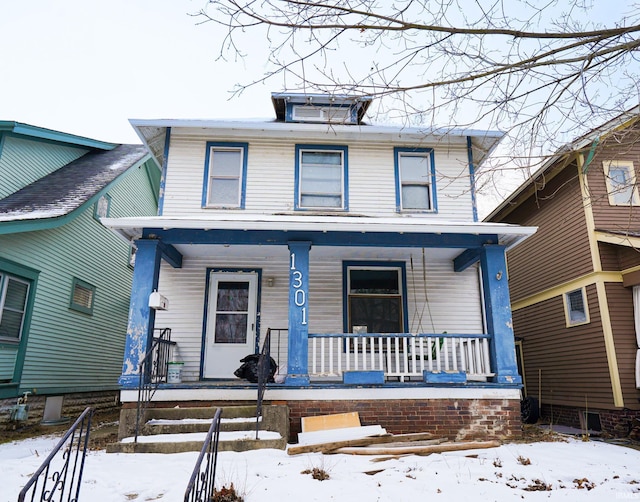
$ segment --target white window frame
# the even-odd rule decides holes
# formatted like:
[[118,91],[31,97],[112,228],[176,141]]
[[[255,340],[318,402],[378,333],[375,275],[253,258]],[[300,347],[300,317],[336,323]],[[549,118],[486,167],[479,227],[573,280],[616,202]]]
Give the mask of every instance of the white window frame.
[[25,284],[27,287],[27,291],[22,311],[18,311],[14,309],[10,309],[14,312],[21,312],[22,316],[21,317],[19,332],[17,337],[10,337],[0,336],[0,342],[19,342],[22,338],[29,299],[30,290],[31,286],[30,282],[19,278],[18,277],[0,272],[0,321],[1,323],[5,310],[6,293],[9,281],[13,281]]
[[[246,173],[248,146],[246,143],[224,143],[208,142],[205,165],[205,174],[202,204],[203,208],[244,208],[244,198],[246,186]],[[215,152],[239,152],[239,164],[237,174],[229,175],[218,175],[214,173],[213,164],[215,157]],[[237,180],[238,192],[235,202],[216,202],[212,196],[212,180]]]
[[[565,312],[566,327],[572,327],[590,323],[590,319],[587,299],[586,288],[584,287],[574,289],[563,294],[563,301]],[[571,295],[577,293],[581,293],[584,312],[584,319],[580,319],[578,320],[572,319],[571,299]]]
[[[603,162],[604,171],[609,203],[610,205],[619,206],[640,205],[640,198],[638,194],[638,190],[636,184],[636,178],[635,169],[633,161],[620,161],[608,160]],[[609,172],[614,169],[624,170],[628,176],[628,187],[621,187],[621,185],[615,183]],[[628,189],[632,189],[630,197],[627,195]]]
[[[295,209],[302,210],[337,211],[343,211],[348,209],[347,179],[348,175],[348,151],[346,146],[334,145],[296,145],[296,164],[295,187]],[[317,192],[303,191],[303,154],[308,152],[315,153],[336,153],[340,155],[341,163],[340,193],[332,192]],[[303,205],[303,195],[334,196],[332,197],[340,196],[340,206],[321,206]],[[306,164],[310,166],[313,164]]]

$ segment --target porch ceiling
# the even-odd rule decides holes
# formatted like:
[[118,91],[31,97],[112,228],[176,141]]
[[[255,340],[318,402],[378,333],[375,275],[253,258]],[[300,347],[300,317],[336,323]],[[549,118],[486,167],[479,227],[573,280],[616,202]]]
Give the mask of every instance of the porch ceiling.
[[[315,246],[367,247],[384,248],[393,247],[397,248],[418,247],[447,249],[454,255],[465,249],[477,248],[487,244],[499,244],[512,247],[535,232],[536,227],[524,227],[501,223],[442,221],[424,217],[401,216],[386,218],[354,216],[240,214],[220,214],[209,215],[205,218],[191,217],[170,217],[102,218],[103,224],[130,240],[141,238],[158,238],[174,246],[187,255],[191,254],[190,249],[195,253],[202,254],[201,246],[210,245],[286,246],[289,241],[310,241]],[[198,246],[198,252],[191,247]]]

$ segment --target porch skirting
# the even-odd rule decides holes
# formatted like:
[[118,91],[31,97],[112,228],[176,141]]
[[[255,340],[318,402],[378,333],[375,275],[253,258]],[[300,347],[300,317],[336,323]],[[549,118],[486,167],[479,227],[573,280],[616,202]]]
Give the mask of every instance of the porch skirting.
[[[297,443],[297,435],[301,430],[301,418],[305,417],[358,411],[362,425],[380,425],[393,434],[421,432],[430,432],[439,437],[446,437],[452,440],[475,439],[518,439],[521,435],[520,402],[519,390],[513,388],[425,387],[399,388],[269,388],[265,395],[265,403],[289,406],[290,421],[290,443]],[[152,406],[229,406],[256,401],[256,388],[231,389],[227,388],[159,389],[154,396]],[[138,392],[122,390],[121,399],[125,407],[134,406]]]

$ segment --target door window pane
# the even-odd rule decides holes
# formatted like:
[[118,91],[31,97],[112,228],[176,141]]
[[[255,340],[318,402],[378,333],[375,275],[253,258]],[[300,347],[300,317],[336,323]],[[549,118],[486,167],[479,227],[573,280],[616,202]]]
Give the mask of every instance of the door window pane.
[[217,305],[217,312],[231,311],[236,312],[242,311],[245,312],[248,310],[249,300],[249,282],[218,282]]
[[215,336],[215,343],[224,343],[245,344],[247,341],[247,314],[227,314],[217,313],[216,317]]

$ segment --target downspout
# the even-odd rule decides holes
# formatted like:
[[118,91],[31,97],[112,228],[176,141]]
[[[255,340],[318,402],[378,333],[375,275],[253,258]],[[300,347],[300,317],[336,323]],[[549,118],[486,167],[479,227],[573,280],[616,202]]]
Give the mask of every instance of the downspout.
[[467,136],[467,149],[469,168],[470,186],[472,205],[473,221],[476,222],[478,221],[478,214],[476,197],[475,184],[475,170],[473,157],[472,144],[471,136]]
[[171,127],[167,127],[165,134],[165,139],[163,155],[163,161],[161,177],[160,182],[159,192],[158,209],[158,217],[163,215],[164,198],[167,170],[169,149],[171,133]]

